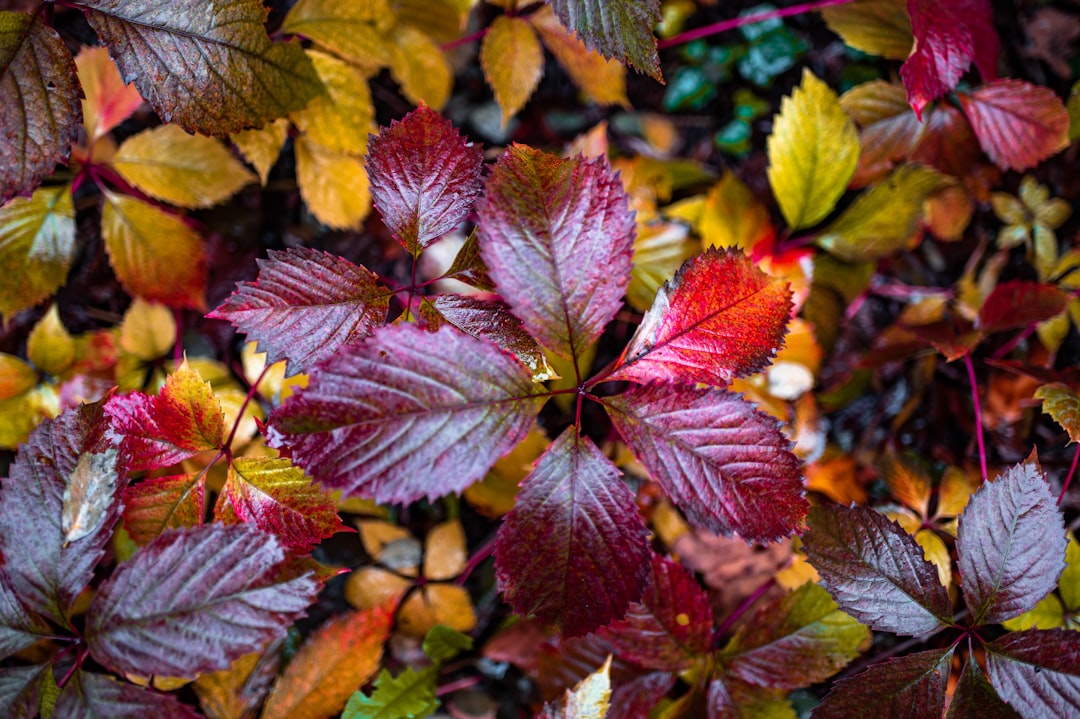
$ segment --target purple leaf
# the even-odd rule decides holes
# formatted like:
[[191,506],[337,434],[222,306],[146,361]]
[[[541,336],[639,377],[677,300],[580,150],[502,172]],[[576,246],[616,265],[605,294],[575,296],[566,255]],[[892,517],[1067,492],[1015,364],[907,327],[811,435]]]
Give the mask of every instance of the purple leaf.
[[44,636],[54,634],[46,621],[26,608],[9,586],[9,582],[3,569],[0,567],[0,659],[6,658],[39,640]]
[[1019,719],[1019,715],[1002,700],[983,674],[976,661],[970,656],[965,664],[948,709],[945,719]]
[[267,353],[267,363],[288,360],[287,370],[290,375],[300,372],[331,355],[341,346],[358,342],[385,321],[392,291],[377,284],[377,275],[340,257],[314,249],[299,247],[282,252],[270,250],[268,260],[259,260],[260,276],[253,282],[240,282],[236,291],[207,317],[227,320]]
[[939,649],[915,653],[874,665],[850,678],[838,681],[822,702],[811,714],[812,719],[938,719],[945,710],[945,693],[949,677],[953,649]]
[[269,435],[271,446],[288,448],[295,463],[305,468],[318,481],[351,496],[363,494],[383,503],[406,502],[461,491],[484,476],[493,463],[526,436],[544,399],[536,396],[529,371],[513,357],[492,344],[446,326],[431,334],[413,325],[385,326],[359,345],[347,347],[312,372],[309,386],[271,414]]
[[937,630],[951,622],[951,604],[945,587],[941,585],[935,566],[924,559],[924,553],[913,537],[883,514],[861,506],[843,507],[831,505],[811,508],[808,528],[803,537],[805,551],[810,562],[820,574],[822,583],[842,609],[873,629],[907,635],[923,635]]
[[57,699],[53,714],[54,717],[66,719],[145,719],[150,716],[156,719],[199,719],[200,715],[193,709],[179,702],[175,696],[159,693],[100,674],[84,672],[79,670],[64,687]]
[[583,635],[623,615],[630,603],[640,598],[650,570],[646,527],[638,514],[633,494],[622,481],[619,469],[586,437],[580,437],[574,427],[568,428],[539,459],[535,468],[523,481],[515,506],[499,530],[495,553],[496,576],[501,590],[519,615],[535,614],[541,621],[558,623],[567,636]]
[[807,510],[799,464],[776,420],[763,414],[739,396],[725,390],[656,385],[633,387],[624,393],[603,400],[614,425],[649,472],[693,523],[717,533],[737,533],[748,541],[766,542],[790,535],[801,526]]
[[52,672],[52,664],[41,665],[8,667],[0,669],[0,714],[8,719],[37,719],[40,715],[42,694],[45,672]]
[[268,640],[284,635],[288,627],[314,599],[321,585],[309,572],[298,576],[285,568],[286,553],[277,538],[244,525],[207,525],[185,530],[169,530],[138,551],[130,561],[120,565],[95,596],[89,610],[86,637],[93,659],[119,673],[184,677],[223,669],[241,655],[252,652]]
[[603,160],[565,159],[515,144],[499,159],[486,185],[486,194],[478,204],[481,255],[500,294],[529,331],[542,345],[563,357],[580,357],[585,348],[595,341],[620,308],[630,275],[632,248],[635,235],[634,214],[628,208],[628,200],[618,176]]
[[957,537],[958,561],[964,597],[974,624],[1000,623],[1030,610],[1054,588],[1065,566],[1066,538],[1062,516],[1043,473],[1035,465],[1025,463],[1012,468],[991,482],[985,482],[971,498],[960,517]]
[[397,241],[415,256],[437,239],[457,228],[469,213],[482,187],[481,175],[483,163],[482,148],[466,141],[443,116],[422,105],[399,121],[395,121],[370,140],[367,167],[370,178],[373,203]]
[[1076,716],[1080,711],[1080,633],[1064,629],[1041,630],[1032,629],[1008,634],[986,645],[986,663],[991,682],[1001,698],[1025,717],[1059,717]]

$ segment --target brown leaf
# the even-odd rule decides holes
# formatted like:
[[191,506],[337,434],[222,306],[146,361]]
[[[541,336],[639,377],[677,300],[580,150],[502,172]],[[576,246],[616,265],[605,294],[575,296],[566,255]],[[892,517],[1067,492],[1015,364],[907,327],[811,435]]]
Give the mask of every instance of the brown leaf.
[[117,463],[118,452],[115,448],[101,453],[84,452],[80,457],[64,491],[62,513],[62,525],[65,546],[96,531],[105,519],[115,499],[118,478]]

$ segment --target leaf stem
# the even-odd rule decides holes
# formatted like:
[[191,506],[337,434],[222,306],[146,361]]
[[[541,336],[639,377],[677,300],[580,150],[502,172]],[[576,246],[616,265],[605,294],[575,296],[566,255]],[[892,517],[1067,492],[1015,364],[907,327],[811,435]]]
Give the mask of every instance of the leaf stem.
[[498,535],[495,531],[468,559],[465,566],[454,582],[457,586],[463,586],[471,574],[476,568],[481,563],[491,556],[494,551],[496,544]]
[[714,632],[714,642],[726,634],[739,619],[744,614],[770,589],[776,584],[775,577],[770,577],[767,581],[762,584],[749,595],[724,621]]
[[237,417],[223,446],[222,452],[228,452],[243,417],[244,412],[256,393],[259,385],[266,375],[271,365],[268,361],[258,376],[251,386],[238,412]]
[[1066,478],[1061,491],[1057,500],[1057,504],[1060,506],[1074,476],[1080,459],[1080,443],[1078,443]]
[[832,6],[847,4],[855,0],[817,0],[781,9],[775,9],[722,21],[684,32],[669,38],[659,41],[657,47],[661,50],[748,25],[759,23],[768,20],[804,14]]
[[963,356],[971,388],[973,406],[975,417],[976,433],[982,479],[985,483],[988,479],[987,460],[981,417],[981,406],[978,394],[978,387],[970,351]]
[[445,52],[466,44],[481,40],[487,33],[489,28],[485,27],[473,33],[443,44],[439,47]]
[[435,692],[436,696],[443,696],[449,693],[466,689],[479,685],[482,681],[481,677],[473,675],[461,678],[438,687]]

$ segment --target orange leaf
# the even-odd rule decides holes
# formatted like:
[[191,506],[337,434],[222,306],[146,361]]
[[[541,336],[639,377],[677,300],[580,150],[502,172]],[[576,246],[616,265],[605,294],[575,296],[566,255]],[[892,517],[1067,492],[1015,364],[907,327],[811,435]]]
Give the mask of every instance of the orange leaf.
[[517,17],[499,16],[490,26],[481,46],[480,60],[486,80],[492,88],[495,98],[501,109],[503,126],[523,107],[536,88],[543,74],[544,64],[543,52],[535,33],[527,21]]
[[530,15],[529,19],[544,43],[570,77],[573,83],[598,104],[611,105],[617,104],[625,108],[631,107],[626,95],[625,76],[626,66],[615,60],[607,59],[599,53],[588,49],[582,41],[568,31],[558,20],[548,5],[542,5],[540,10]]
[[106,47],[85,47],[75,59],[78,74],[85,96],[82,101],[83,121],[90,144],[129,117],[144,101],[133,84],[124,84],[119,72],[109,56]]

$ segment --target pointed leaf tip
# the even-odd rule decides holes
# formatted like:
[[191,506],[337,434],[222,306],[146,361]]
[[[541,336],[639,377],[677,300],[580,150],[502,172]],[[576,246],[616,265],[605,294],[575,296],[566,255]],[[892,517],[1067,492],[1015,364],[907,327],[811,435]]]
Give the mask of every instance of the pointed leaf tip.
[[575,32],[588,48],[596,50],[608,58],[614,58],[632,65],[640,72],[647,74],[658,81],[663,82],[658,55],[657,42],[652,32],[653,28],[661,19],[660,0],[621,0],[615,3],[604,0],[549,0],[554,11],[564,26]]

